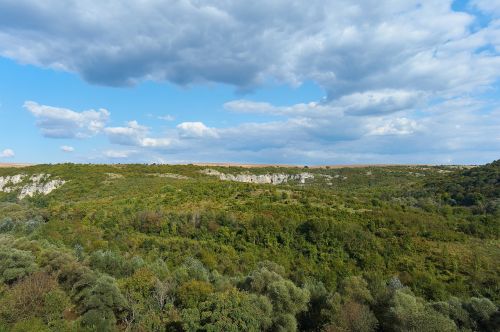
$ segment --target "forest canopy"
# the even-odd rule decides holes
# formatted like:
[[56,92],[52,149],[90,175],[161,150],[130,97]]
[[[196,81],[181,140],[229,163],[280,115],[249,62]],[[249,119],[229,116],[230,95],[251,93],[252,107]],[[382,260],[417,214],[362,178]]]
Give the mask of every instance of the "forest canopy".
[[[0,190],[0,331],[494,331],[500,328],[500,267],[500,160],[483,166],[400,166],[345,168],[263,168],[211,167],[215,172],[206,172],[206,167],[191,165],[92,165],[62,164],[0,169],[4,185]],[[20,193],[35,176],[41,189],[52,181],[59,186],[21,197]],[[265,182],[269,176],[270,183],[240,182],[231,179],[257,179]],[[225,181],[212,174],[225,173]]]

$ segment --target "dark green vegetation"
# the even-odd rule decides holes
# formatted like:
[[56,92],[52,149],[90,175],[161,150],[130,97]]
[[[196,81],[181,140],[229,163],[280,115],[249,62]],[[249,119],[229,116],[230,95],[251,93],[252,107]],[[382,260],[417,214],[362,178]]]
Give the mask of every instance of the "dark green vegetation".
[[[18,200],[16,193],[0,193],[0,331],[84,331],[89,330],[172,331],[496,331],[500,325],[500,241],[500,165],[498,161],[488,165],[470,169],[446,167],[384,167],[333,169],[305,169],[262,168],[249,170],[254,174],[311,172],[317,176],[305,184],[262,185],[224,181],[199,173],[202,167],[150,165],[42,165],[19,169],[0,169],[0,175],[49,173],[69,182],[48,195]],[[217,168],[222,172],[241,173],[243,168]],[[166,173],[184,175],[187,179],[158,176]]]

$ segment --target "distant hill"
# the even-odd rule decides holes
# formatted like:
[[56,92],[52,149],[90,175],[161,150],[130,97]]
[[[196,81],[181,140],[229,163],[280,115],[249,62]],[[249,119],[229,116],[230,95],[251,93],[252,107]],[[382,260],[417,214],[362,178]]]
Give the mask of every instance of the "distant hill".
[[430,181],[426,185],[426,189],[440,194],[444,201],[453,205],[471,206],[486,205],[490,208],[497,206],[500,200],[500,159],[488,164],[464,170],[455,171],[447,176]]

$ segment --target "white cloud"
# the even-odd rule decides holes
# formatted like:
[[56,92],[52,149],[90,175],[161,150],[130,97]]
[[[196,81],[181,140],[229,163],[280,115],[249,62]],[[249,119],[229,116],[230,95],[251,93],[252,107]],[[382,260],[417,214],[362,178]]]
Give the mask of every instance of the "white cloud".
[[103,155],[108,158],[115,159],[121,159],[128,158],[133,155],[137,153],[137,151],[133,150],[107,150],[103,152]]
[[207,127],[206,125],[201,122],[184,122],[177,125],[178,132],[180,137],[185,138],[214,138],[218,137],[217,129]]
[[0,158],[10,158],[15,156],[15,154],[13,150],[11,149],[5,149],[1,152],[0,153]]
[[415,133],[419,128],[418,121],[414,120],[402,117],[403,118],[395,118],[386,120],[381,123],[371,123],[370,125],[372,128],[367,135],[407,135]]
[[355,93],[341,97],[337,103],[340,107],[344,109],[345,113],[352,115],[370,115],[391,113],[412,108],[417,104],[423,100],[422,94],[417,91],[393,90],[376,90],[359,93]]
[[171,139],[167,138],[156,138],[148,137],[150,131],[148,127],[140,125],[137,121],[129,121],[126,127],[109,127],[104,130],[110,141],[115,144],[135,146],[142,147],[154,147],[158,148],[163,147],[168,147],[171,143]]
[[[186,139],[179,135],[180,139],[174,140],[169,148],[169,157],[178,160],[221,161],[277,163],[310,163],[314,164],[335,163],[409,163],[413,162],[426,163],[476,163],[487,162],[497,158],[500,150],[500,106],[494,103],[479,102],[469,97],[441,102],[415,110],[403,110],[398,112],[382,114],[369,114],[362,116],[339,113],[328,113],[321,116],[290,115],[288,119],[270,122],[248,123],[222,128],[211,128],[217,131],[217,137],[209,137],[199,140]],[[265,109],[283,109],[271,104],[266,104]],[[284,108],[295,109],[294,104]]]
[[269,103],[265,102],[258,102],[247,100],[240,99],[242,100],[235,100],[224,103],[224,109],[234,112],[251,113],[260,113],[277,114],[281,114],[286,113],[287,108],[277,107],[274,106]]
[[386,89],[384,90],[373,90],[346,95],[336,100],[319,102],[301,103],[289,106],[274,106],[266,102],[258,102],[247,100],[237,100],[226,102],[223,107],[229,111],[247,113],[258,113],[280,115],[290,115],[295,116],[299,115],[312,117],[323,116],[329,116],[342,114],[363,116],[368,115],[381,115],[400,111],[413,108],[417,105],[423,104],[426,98],[423,93],[416,91]]
[[498,15],[500,15],[500,2],[493,0],[471,0],[471,4],[479,9],[484,12],[493,14]]
[[106,109],[90,110],[79,112],[64,108],[42,105],[32,101],[26,101],[23,106],[32,114],[37,118],[37,125],[45,137],[56,138],[86,138],[94,135],[102,131],[110,115]]
[[120,144],[125,145],[140,145],[141,140],[148,134],[149,130],[146,126],[139,125],[137,121],[129,121],[126,127],[109,127],[105,128],[105,132],[108,137],[112,143]]
[[305,103],[300,103],[289,106],[276,106],[266,102],[258,102],[243,99],[226,102],[224,105],[224,109],[231,112],[250,113],[257,113],[277,115],[300,116],[300,115],[307,116],[321,116],[330,115],[342,112],[341,108],[337,107],[331,103],[319,103],[315,102]]
[[[203,82],[229,83],[242,89],[263,83],[269,78],[294,85],[312,79],[326,90],[330,100],[367,91],[402,89],[406,91],[422,91],[426,93],[457,94],[488,85],[498,77],[499,54],[477,53],[477,49],[492,43],[490,36],[498,35],[499,25],[490,24],[488,35],[482,30],[471,32],[474,16],[463,12],[453,12],[450,1],[415,0],[401,1],[383,0],[379,1],[319,0],[300,2],[258,0],[250,2],[213,0],[203,2],[191,0],[173,2],[151,1],[122,1],[90,2],[54,0],[44,4],[34,0],[0,2],[0,54],[18,61],[77,73],[90,82],[111,85],[127,85],[143,80],[170,81],[182,85]],[[476,7],[496,13],[498,6],[495,1],[475,0]]]
[[61,151],[69,153],[72,152],[74,152],[75,148],[74,150],[74,147],[64,145],[60,147]]
[[[18,0],[0,3],[0,55],[25,63],[77,73],[89,82],[107,85],[128,85],[146,80],[167,81],[182,85],[212,82],[230,84],[243,91],[270,82],[286,83],[295,86],[312,81],[323,89],[326,95],[325,99],[289,105],[275,105],[267,101],[235,100],[224,103],[224,109],[233,112],[254,113],[255,122],[223,127],[209,127],[201,122],[184,122],[158,135],[151,134],[153,129],[132,121],[121,127],[105,127],[109,114],[106,110],[79,112],[34,104],[24,106],[38,117],[38,125],[46,137],[87,137],[103,131],[113,144],[132,146],[148,153],[170,153],[178,160],[212,159],[295,162],[310,161],[341,162],[402,161],[411,153],[424,161],[426,153],[430,160],[459,159],[461,155],[482,160],[497,155],[500,149],[498,105],[480,94],[493,89],[500,76],[500,22],[497,1],[475,0],[469,5],[484,12],[491,20],[481,25],[473,14],[452,11],[450,1],[337,0],[285,1],[186,0],[166,3],[158,0],[121,2],[116,0],[102,2]],[[279,116],[279,121],[259,122],[258,114]],[[160,118],[169,121],[174,120],[168,115]]]
[[[151,138],[150,130],[134,121],[124,127],[106,128],[111,143],[135,146],[141,154],[150,155],[154,160],[167,156],[173,160],[257,162],[304,163],[436,162],[442,163],[448,160],[469,163],[486,162],[497,157],[500,146],[500,107],[495,102],[479,101],[471,97],[449,99],[416,109],[391,110],[386,112],[368,112],[363,116],[351,113],[348,107],[372,97],[363,95],[344,100],[336,106],[315,103],[280,106],[243,100],[230,102],[224,106],[229,110],[259,112],[284,115],[285,119],[277,121],[248,123],[216,128],[206,126],[201,122],[183,122],[159,138]],[[385,101],[387,94],[374,96],[375,104],[392,104]],[[392,94],[407,99],[407,94]],[[398,106],[406,102],[394,101]]]
[[168,115],[158,116],[158,119],[166,121],[174,121],[175,119],[175,117],[171,115],[167,114]]

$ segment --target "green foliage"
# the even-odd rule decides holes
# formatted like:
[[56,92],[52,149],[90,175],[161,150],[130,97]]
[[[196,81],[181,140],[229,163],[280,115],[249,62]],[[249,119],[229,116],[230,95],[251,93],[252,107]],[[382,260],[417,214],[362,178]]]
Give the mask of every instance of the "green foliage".
[[[190,165],[39,165],[22,169],[26,175],[45,173],[67,180],[65,185],[46,196],[20,200],[13,193],[0,193],[0,331],[22,330],[81,331],[103,330],[150,331],[467,331],[495,331],[500,324],[500,284],[499,161],[487,165],[471,168],[407,166],[388,167],[307,169],[316,177],[301,184],[294,181],[278,185],[229,182],[199,173],[204,168]],[[252,172],[256,174],[281,173],[297,174],[307,170],[291,168],[272,168],[244,169],[233,167],[217,169],[226,173]],[[0,176],[19,174],[19,169],[0,168]]]
[[391,301],[391,306],[388,312],[388,316],[386,322],[386,329],[392,331],[430,331],[457,331],[457,327],[451,319],[439,313],[427,305],[420,299],[414,296],[410,291],[402,289],[403,290],[396,290]]
[[8,248],[0,246],[0,282],[11,283],[27,275],[36,270],[37,267],[34,261],[34,256],[28,251],[20,250],[13,248]]
[[51,332],[51,330],[48,326],[44,324],[42,320],[38,318],[30,318],[32,319],[17,322],[17,323],[13,325],[12,329],[9,331],[14,332]]
[[263,295],[269,298],[272,304],[273,312],[273,329],[287,331],[296,330],[297,323],[295,317],[299,313],[306,310],[310,295],[308,290],[299,288],[292,282],[284,278],[279,272],[284,272],[283,268],[275,264],[271,264],[267,263],[260,266],[260,268],[252,272],[243,282],[242,287],[248,291]]
[[0,304],[0,315],[6,322],[14,322],[24,320],[31,317],[42,317],[52,313],[48,307],[50,295],[54,293],[57,289],[57,284],[53,277],[43,272],[39,272],[31,275],[14,284],[10,289],[6,296],[1,299]]
[[253,294],[249,294],[233,290],[222,293],[218,293],[210,297],[206,301],[199,303],[198,309],[184,310],[183,313],[184,326],[187,331],[195,331],[199,330],[216,332],[217,331],[261,331],[270,327],[271,323],[272,305],[266,297]]
[[107,276],[101,276],[96,281],[89,291],[89,293],[83,301],[83,312],[82,321],[83,325],[99,331],[110,331],[115,329],[116,321],[116,315],[125,309],[126,302],[119,289],[112,278]]
[[144,265],[143,260],[139,257],[134,257],[131,259],[126,259],[120,255],[114,252],[108,250],[102,251],[103,250],[98,250],[90,254],[89,260],[89,264],[92,268],[104,273],[117,277],[123,277],[128,276],[134,273],[134,271]]
[[181,306],[186,307],[196,307],[198,304],[207,300],[213,292],[213,287],[210,283],[203,281],[196,280],[192,280],[182,284],[177,291],[177,297],[179,301]]
[[374,304],[374,299],[369,289],[367,283],[362,277],[356,276],[352,276],[343,281],[340,293],[331,294],[327,297],[326,302],[320,312],[322,324],[326,331],[362,331],[364,332],[375,331],[378,325],[378,321],[374,313],[370,309],[369,304]]

